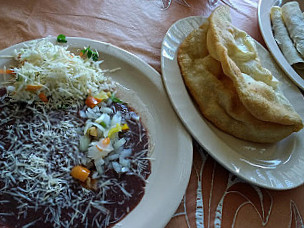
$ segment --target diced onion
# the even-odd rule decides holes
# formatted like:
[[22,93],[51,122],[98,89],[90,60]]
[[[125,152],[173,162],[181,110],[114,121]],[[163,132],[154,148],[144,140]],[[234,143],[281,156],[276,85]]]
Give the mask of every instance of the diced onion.
[[113,144],[113,146],[115,150],[121,147],[126,143],[126,139],[122,138],[120,139]]
[[130,167],[130,160],[128,159],[126,159],[120,156],[119,158],[119,162],[121,166],[126,167]]
[[117,162],[112,162],[113,169],[118,173],[122,172],[121,171],[121,167],[122,168],[120,164]]
[[111,108],[105,107],[101,107],[100,110],[100,112],[110,114],[114,113],[113,112],[113,110]]
[[110,155],[107,157],[109,161],[115,160],[119,158],[119,154],[112,154],[114,155]]
[[119,112],[115,113],[115,114],[112,118],[111,122],[111,126],[116,126],[117,124],[121,125],[121,121],[122,119],[121,114],[122,113]]
[[81,151],[85,151],[89,149],[88,148],[90,143],[90,138],[86,135],[84,135],[80,137],[80,143],[79,147]]
[[125,149],[120,152],[120,156],[125,158],[131,156],[132,152],[132,149]]

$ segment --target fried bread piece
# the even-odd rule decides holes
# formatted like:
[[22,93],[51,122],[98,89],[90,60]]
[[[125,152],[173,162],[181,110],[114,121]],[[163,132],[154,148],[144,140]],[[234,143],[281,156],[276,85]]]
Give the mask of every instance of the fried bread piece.
[[244,32],[239,30],[232,25],[230,21],[229,8],[223,7],[219,7],[213,12],[208,21],[192,32],[184,41],[180,46],[178,52],[178,61],[184,81],[191,95],[197,104],[201,112],[209,121],[222,130],[230,134],[239,138],[254,142],[266,143],[270,143],[278,141],[290,135],[292,132],[300,130],[303,126],[300,116],[296,113],[291,105],[278,88],[278,83],[273,77],[270,71],[265,68],[261,65],[255,45],[254,40]]

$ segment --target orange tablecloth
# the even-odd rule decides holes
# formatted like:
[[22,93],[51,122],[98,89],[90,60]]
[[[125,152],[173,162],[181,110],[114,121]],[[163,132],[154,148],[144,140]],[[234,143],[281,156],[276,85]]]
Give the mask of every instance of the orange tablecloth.
[[[183,5],[181,0],[137,0],[129,1],[117,0],[113,1],[93,0],[82,1],[78,0],[65,1],[61,0],[48,1],[44,0],[11,0],[9,1],[1,1],[0,14],[0,49],[24,41],[44,37],[51,35],[56,36],[62,33],[68,36],[84,37],[112,43],[138,56],[160,72],[160,56],[161,42],[170,25],[179,19],[189,16],[196,15],[209,16],[215,7],[224,3],[214,0],[212,5],[206,0],[187,0],[189,6]],[[168,224],[166,228],[182,227],[303,227],[304,205],[304,185],[289,191],[276,191],[264,189],[251,185],[235,177],[221,166],[203,151],[201,156],[198,152],[201,148],[194,142],[194,158],[191,177],[185,196],[176,213]],[[257,8],[258,0],[226,0],[229,5],[233,6],[232,13],[233,24],[249,33],[253,37],[264,45],[257,23]],[[223,198],[222,211],[217,211],[217,207]],[[164,5],[169,7],[164,10]]]

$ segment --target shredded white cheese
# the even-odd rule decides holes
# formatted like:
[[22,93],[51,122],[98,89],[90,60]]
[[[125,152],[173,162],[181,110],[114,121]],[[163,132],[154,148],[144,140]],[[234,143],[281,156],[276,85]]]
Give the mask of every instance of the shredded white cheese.
[[10,95],[13,100],[18,101],[23,101],[29,103],[36,101],[42,101],[38,94],[44,93],[48,99],[48,103],[52,108],[56,108],[73,104],[78,101],[82,101],[89,93],[95,94],[100,91],[113,89],[114,85],[104,73],[108,71],[100,68],[101,61],[94,62],[91,58],[83,58],[67,50],[68,46],[55,45],[46,38],[44,39],[32,41],[26,44],[25,47],[15,52],[15,59],[20,63],[19,66],[13,68],[15,75],[15,79],[13,83],[13,88],[10,88]]

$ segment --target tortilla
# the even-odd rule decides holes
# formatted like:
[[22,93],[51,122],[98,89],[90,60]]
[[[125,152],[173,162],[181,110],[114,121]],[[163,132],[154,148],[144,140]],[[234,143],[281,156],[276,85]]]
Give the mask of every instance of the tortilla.
[[271,19],[274,36],[275,39],[283,54],[290,65],[294,65],[295,67],[300,69],[304,68],[304,61],[299,53],[296,49],[293,43],[293,42],[289,36],[288,32],[283,20],[282,14],[282,10],[279,6],[275,6],[271,8]]
[[286,3],[282,7],[282,13],[283,19],[288,30],[290,36],[293,41],[296,48],[303,58],[304,56],[304,15],[303,15],[299,6],[299,2],[294,1]]
[[292,132],[300,130],[303,126],[300,116],[296,113],[291,105],[285,97],[279,91],[277,86],[278,82],[274,79],[270,71],[262,66],[256,49],[254,40],[244,32],[234,27],[230,22],[229,7],[221,6],[216,9],[209,18],[209,22],[205,23],[189,35],[180,46],[178,52],[178,62],[186,85],[190,93],[197,104],[202,114],[217,127],[226,132],[236,137],[253,142],[268,143],[276,142],[290,135]]

